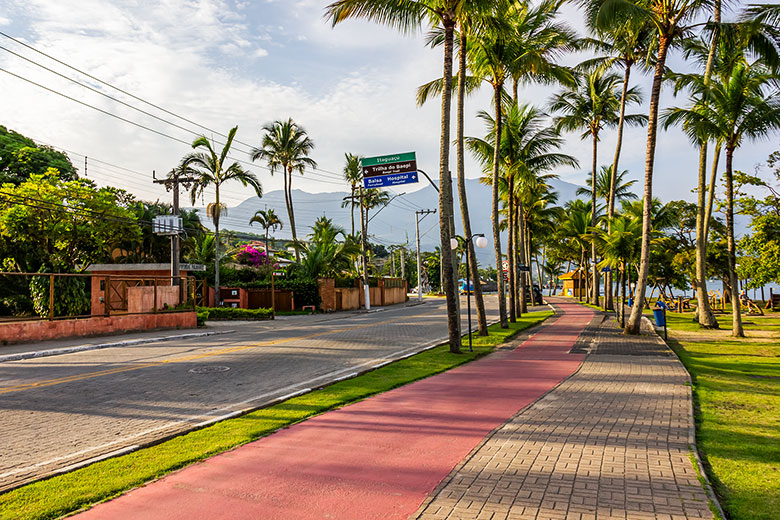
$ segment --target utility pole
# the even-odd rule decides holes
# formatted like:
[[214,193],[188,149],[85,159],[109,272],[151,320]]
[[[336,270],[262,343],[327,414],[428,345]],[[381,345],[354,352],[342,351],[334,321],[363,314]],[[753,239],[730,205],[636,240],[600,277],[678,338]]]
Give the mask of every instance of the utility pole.
[[416,221],[416,235],[417,257],[417,298],[420,303],[422,300],[421,267],[421,259],[420,240],[419,223],[426,215],[436,213],[436,209],[428,209],[422,210],[415,211]]
[[[167,191],[173,191],[173,201],[172,212],[174,216],[179,216],[179,186],[184,184],[185,190],[189,188],[191,183],[196,182],[196,178],[187,176],[188,171],[183,171],[179,168],[173,168],[168,177],[163,179],[157,179],[153,170],[153,183],[164,185]],[[176,286],[180,286],[180,270],[179,266],[180,248],[180,237],[177,232],[171,236],[171,269],[172,285]]]

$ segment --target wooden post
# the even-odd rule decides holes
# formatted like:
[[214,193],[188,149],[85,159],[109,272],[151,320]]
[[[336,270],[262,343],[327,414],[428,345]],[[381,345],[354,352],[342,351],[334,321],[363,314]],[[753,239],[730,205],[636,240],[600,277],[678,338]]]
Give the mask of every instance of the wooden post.
[[106,275],[104,282],[104,313],[106,317],[110,317],[110,277]]
[[157,284],[158,280],[159,279],[155,278],[153,279],[154,285],[154,296],[153,313],[157,313],[158,309],[157,308],[157,299],[158,301],[157,295],[158,291],[157,290]]
[[272,308],[271,319],[275,321],[275,285],[274,283],[275,273],[272,269],[271,274],[271,300]]
[[54,314],[54,275],[50,273],[49,288],[49,321],[53,320]]

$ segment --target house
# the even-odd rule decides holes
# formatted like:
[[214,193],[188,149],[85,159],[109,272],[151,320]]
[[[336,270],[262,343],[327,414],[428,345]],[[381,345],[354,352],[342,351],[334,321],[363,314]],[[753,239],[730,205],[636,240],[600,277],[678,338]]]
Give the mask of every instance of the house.
[[557,277],[563,282],[562,296],[578,297],[582,297],[586,296],[586,276],[579,268]]

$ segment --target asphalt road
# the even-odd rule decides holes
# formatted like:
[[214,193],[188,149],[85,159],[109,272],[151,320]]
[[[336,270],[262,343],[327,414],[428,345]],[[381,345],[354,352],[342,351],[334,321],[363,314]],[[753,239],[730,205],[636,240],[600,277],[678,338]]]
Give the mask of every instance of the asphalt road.
[[[42,358],[0,363],[0,484],[0,491],[109,455],[116,454],[175,433],[185,432],[200,424],[263,405],[282,397],[314,388],[446,339],[446,315],[443,300],[429,299],[423,305],[389,308],[381,312],[363,314],[291,317],[273,322],[243,322],[230,324],[235,333],[89,351]],[[488,298],[488,315],[495,314],[496,298]]]

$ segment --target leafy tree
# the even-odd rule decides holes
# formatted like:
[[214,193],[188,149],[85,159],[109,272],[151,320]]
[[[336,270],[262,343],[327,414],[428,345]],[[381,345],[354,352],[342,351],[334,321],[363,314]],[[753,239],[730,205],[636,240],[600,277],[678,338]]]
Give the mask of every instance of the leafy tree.
[[0,125],[0,184],[11,183],[18,185],[28,179],[34,174],[43,175],[50,169],[56,170],[56,175],[66,181],[75,180],[78,176],[75,168],[65,154],[47,146],[39,146],[31,139]]
[[[292,173],[297,172],[303,175],[306,167],[317,168],[317,163],[308,156],[315,145],[304,129],[290,118],[285,121],[277,120],[262,127],[264,132],[260,146],[252,149],[251,156],[251,161],[264,160],[268,163],[272,175],[281,168],[284,181],[284,193],[293,242],[297,240],[292,193]],[[299,260],[299,254],[296,248],[296,260]]]
[[203,150],[186,155],[182,160],[182,167],[189,168],[198,177],[191,189],[191,199],[193,206],[198,195],[203,193],[206,188],[213,185],[215,189],[215,202],[207,204],[207,215],[211,217],[215,228],[215,287],[219,289],[219,250],[220,246],[219,225],[220,216],[226,213],[226,207],[220,200],[220,188],[223,183],[231,181],[239,181],[245,186],[251,186],[255,191],[258,197],[262,197],[262,187],[260,182],[254,174],[245,170],[237,161],[227,165],[228,157],[238,127],[237,126],[228,131],[227,139],[221,151],[217,152],[212,142],[204,136],[200,136],[192,142],[193,149]]
[[0,186],[0,257],[2,261],[1,270],[23,272],[70,272],[87,268],[90,264],[111,261],[113,252],[123,243],[140,240],[140,231],[131,209],[119,205],[116,190],[96,187],[91,181],[82,179],[67,181],[60,178],[58,172],[52,169],[41,175],[35,174],[18,185],[7,183]]

